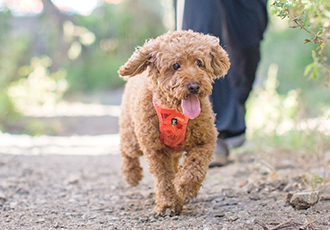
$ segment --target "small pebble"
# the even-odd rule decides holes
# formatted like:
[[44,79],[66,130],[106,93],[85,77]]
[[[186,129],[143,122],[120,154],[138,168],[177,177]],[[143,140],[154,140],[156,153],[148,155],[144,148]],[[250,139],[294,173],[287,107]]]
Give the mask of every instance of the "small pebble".
[[16,209],[14,208],[16,207],[18,203],[16,202],[11,202],[10,204],[10,208],[12,209]]
[[299,210],[302,209],[306,209],[312,206],[318,202],[319,200],[319,191],[315,191],[311,192],[307,192],[295,193],[296,194],[289,193],[287,197],[287,202],[290,198],[290,205]]
[[231,216],[233,217],[229,217],[227,220],[227,221],[231,221],[232,222],[237,220],[240,218],[237,216]]
[[257,189],[257,188],[253,183],[249,183],[246,188],[247,189],[247,193],[251,193],[252,191],[256,191]]
[[215,212],[214,217],[223,217],[226,215],[224,213],[220,212],[216,213]]
[[75,184],[79,183],[80,179],[80,176],[75,175],[72,175],[68,178],[67,182],[70,184]]

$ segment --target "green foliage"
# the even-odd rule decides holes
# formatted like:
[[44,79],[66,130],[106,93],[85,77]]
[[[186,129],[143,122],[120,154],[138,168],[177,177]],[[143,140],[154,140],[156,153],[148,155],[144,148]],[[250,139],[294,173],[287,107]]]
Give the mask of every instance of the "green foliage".
[[268,74],[269,66],[275,63],[278,67],[278,75],[277,73],[278,84],[276,90],[278,94],[285,95],[293,89],[299,89],[299,95],[304,112],[303,113],[305,117],[316,117],[321,113],[323,109],[329,107],[330,95],[329,88],[321,86],[322,82],[311,79],[304,80],[302,77],[304,73],[304,68],[313,61],[310,54],[312,49],[317,48],[315,44],[304,45],[303,42],[298,42],[304,40],[306,34],[305,31],[286,28],[287,22],[281,20],[275,16],[270,17],[274,23],[270,23],[263,42],[261,52],[261,61],[258,70],[257,79],[256,83],[259,84],[259,78],[263,78],[261,80],[265,80]]
[[17,72],[23,77],[19,80],[11,83],[8,88],[8,95],[18,111],[23,112],[26,108],[31,107],[35,107],[41,105],[54,106],[61,101],[64,93],[67,89],[68,85],[66,79],[66,72],[63,68],[55,72],[50,72],[49,69],[52,64],[52,60],[49,57],[45,56],[41,58],[31,58],[31,64],[21,67]]
[[312,36],[311,38],[305,38],[305,43],[312,43],[317,45],[315,49],[312,52],[312,56],[313,62],[309,64],[305,67],[304,75],[307,75],[311,78],[317,78],[320,74],[320,70],[323,75],[325,85],[328,86],[330,79],[330,68],[326,51],[330,41],[330,0],[275,0],[273,4],[272,14],[275,14],[281,18],[289,18],[292,29],[297,27],[304,30]]
[[17,70],[19,67],[20,63],[24,62],[24,57],[26,57],[27,49],[29,41],[28,36],[23,36],[22,38],[18,38],[13,36],[8,36],[9,20],[11,16],[9,12],[5,12],[0,15],[0,43],[2,44],[0,47],[0,130],[4,129],[5,124],[12,123],[16,121],[20,117],[20,113],[16,110],[10,98],[7,94],[8,86],[10,83],[19,79],[17,75]]
[[83,16],[77,16],[75,20],[77,24],[86,28],[95,35],[95,42],[91,45],[82,49],[81,55],[77,60],[69,62],[65,66],[68,72],[68,80],[70,84],[69,94],[79,91],[91,91],[115,89],[124,84],[124,81],[118,77],[117,71],[120,65],[124,64],[132,54],[136,46],[142,45],[146,39],[156,37],[165,32],[162,20],[162,13],[159,1],[133,0],[127,0],[120,4],[105,4],[94,11],[92,15],[87,17]]
[[260,151],[263,152],[268,148],[285,149],[296,152],[302,153],[313,154],[319,157],[323,156],[326,152],[330,150],[330,136],[328,119],[330,111],[329,107],[315,118],[306,118],[303,104],[300,95],[300,90],[292,90],[284,94],[277,94],[278,83],[277,78],[277,64],[270,65],[267,79],[264,86],[256,86],[254,90],[251,94],[247,103],[247,113],[246,117],[247,123],[247,139],[253,139],[254,145],[259,145]]

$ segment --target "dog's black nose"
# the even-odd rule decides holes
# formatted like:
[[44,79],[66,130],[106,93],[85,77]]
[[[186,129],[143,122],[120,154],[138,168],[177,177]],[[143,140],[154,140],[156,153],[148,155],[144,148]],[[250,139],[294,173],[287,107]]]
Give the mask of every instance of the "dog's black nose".
[[200,84],[198,83],[189,83],[187,86],[190,93],[195,94],[197,94],[198,93],[200,88]]

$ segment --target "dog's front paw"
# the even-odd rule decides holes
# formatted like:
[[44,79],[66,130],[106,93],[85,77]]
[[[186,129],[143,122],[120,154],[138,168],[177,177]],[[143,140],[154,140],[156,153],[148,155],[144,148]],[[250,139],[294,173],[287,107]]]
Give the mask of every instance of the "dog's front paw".
[[156,216],[162,216],[162,217],[167,215],[172,216],[178,215],[181,213],[183,205],[183,203],[179,197],[177,197],[176,200],[177,201],[173,204],[157,204],[154,209],[154,211],[156,214]]
[[[163,217],[167,215],[172,216],[176,215],[175,214],[175,208],[167,206],[156,205],[154,209],[154,211],[157,217],[158,216]],[[168,212],[166,211],[169,210]]]
[[174,181],[175,188],[177,196],[184,202],[188,201],[188,200],[193,198],[196,197],[201,186],[201,183],[191,178],[188,178],[185,173],[181,175],[180,172],[177,175],[177,176]]

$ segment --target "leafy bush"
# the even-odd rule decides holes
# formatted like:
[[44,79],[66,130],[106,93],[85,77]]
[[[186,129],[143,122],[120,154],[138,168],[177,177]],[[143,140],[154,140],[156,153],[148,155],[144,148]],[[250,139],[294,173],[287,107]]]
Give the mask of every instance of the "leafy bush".
[[303,153],[314,154],[318,157],[322,157],[326,152],[330,150],[330,123],[329,121],[330,107],[325,108],[316,118],[306,118],[304,114],[304,106],[300,97],[301,91],[294,89],[285,94],[277,94],[278,83],[277,76],[278,65],[274,64],[269,67],[268,77],[263,86],[256,86],[254,90],[251,94],[247,103],[247,113],[246,117],[247,123],[247,139],[253,139],[254,146],[253,147],[254,151],[259,148],[262,153],[269,148],[284,149],[296,152]]
[[320,75],[320,71],[322,72],[324,79],[324,84],[329,87],[330,79],[330,67],[327,62],[328,58],[326,55],[327,45],[329,45],[330,39],[330,9],[329,0],[294,0],[290,1],[286,0],[274,0],[272,13],[277,15],[283,19],[289,17],[292,29],[297,27],[304,30],[312,36],[311,38],[306,38],[304,43],[313,43],[317,45],[315,49],[312,52],[313,62],[306,66],[304,74],[314,78]]

